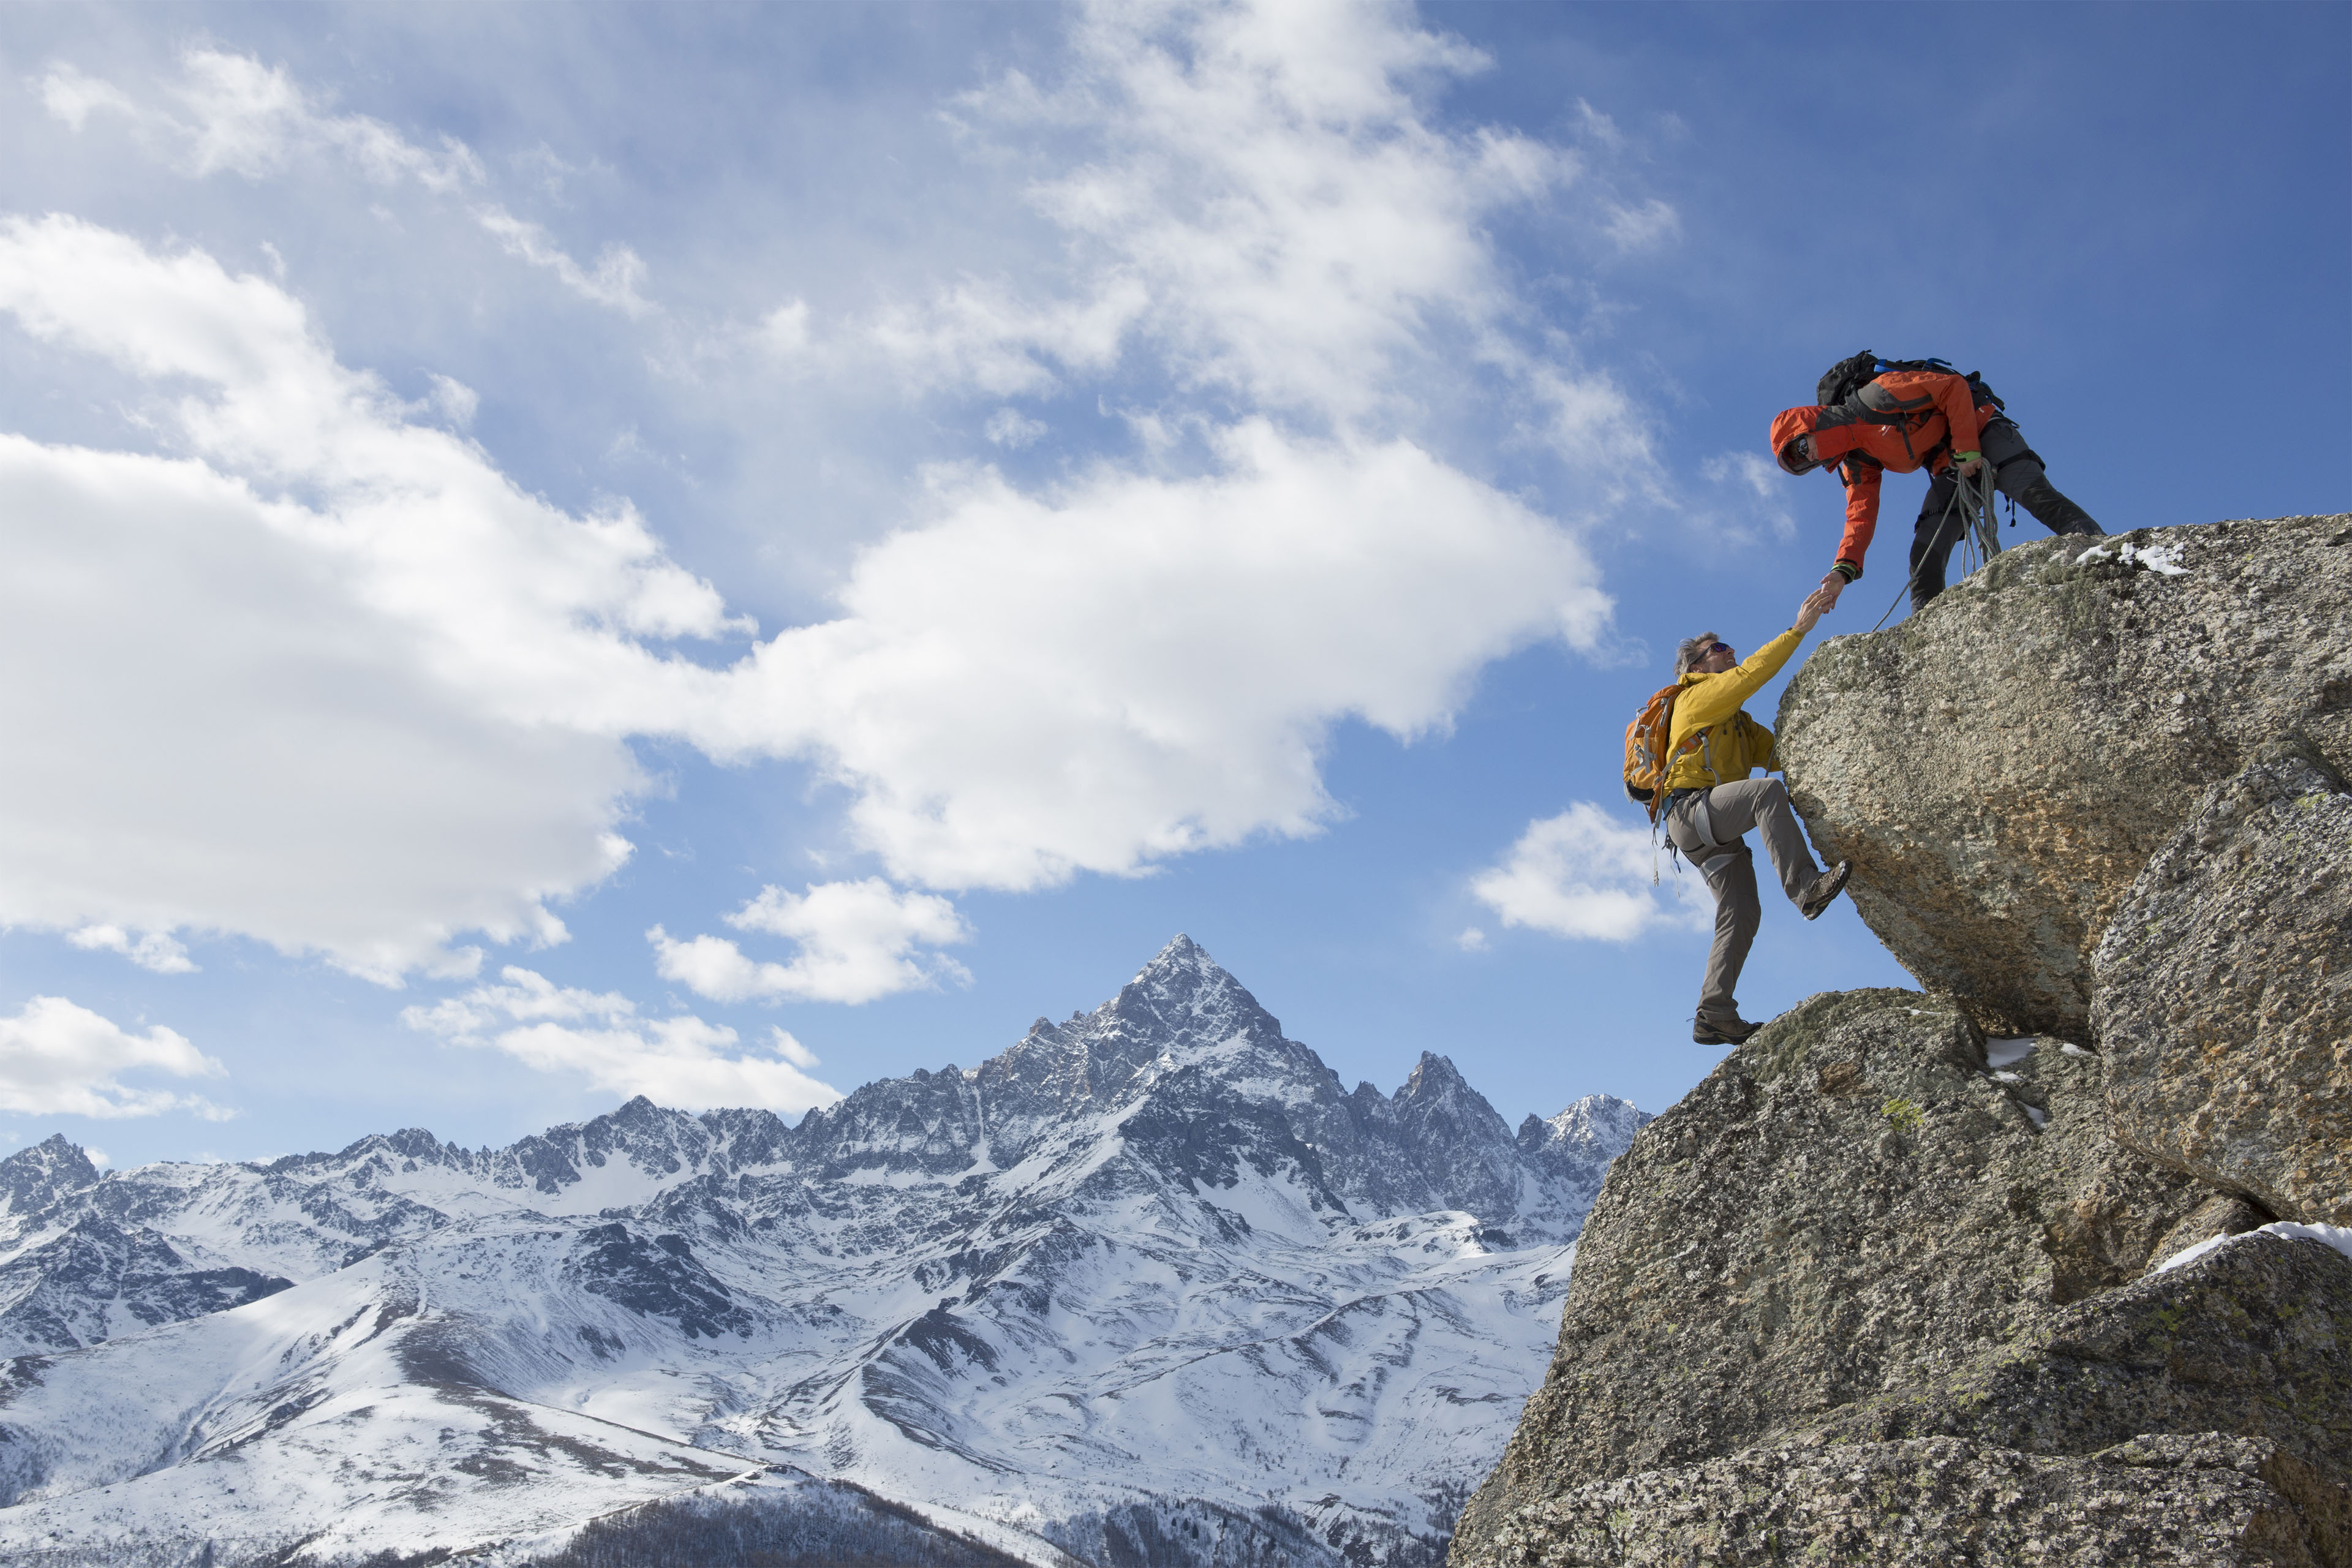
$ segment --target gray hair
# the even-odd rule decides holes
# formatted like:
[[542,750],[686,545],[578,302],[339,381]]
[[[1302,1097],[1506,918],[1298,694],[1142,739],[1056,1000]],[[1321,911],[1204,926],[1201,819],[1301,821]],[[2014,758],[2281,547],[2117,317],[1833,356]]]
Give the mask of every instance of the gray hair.
[[1717,634],[1711,630],[1684,640],[1677,645],[1675,669],[1677,679],[1686,675],[1701,656],[1701,650],[1707,647],[1717,640]]

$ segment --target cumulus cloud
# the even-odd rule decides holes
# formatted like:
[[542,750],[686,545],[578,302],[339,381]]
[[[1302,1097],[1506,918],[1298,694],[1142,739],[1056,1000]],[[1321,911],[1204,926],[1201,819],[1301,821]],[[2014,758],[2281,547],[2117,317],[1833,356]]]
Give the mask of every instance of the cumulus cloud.
[[454,933],[560,941],[549,900],[593,883],[625,858],[617,804],[642,784],[623,739],[675,735],[719,757],[805,756],[854,790],[853,827],[900,881],[936,889],[1046,887],[1084,869],[1127,873],[1185,850],[1313,830],[1331,814],[1317,759],[1331,724],[1352,715],[1404,738],[1443,727],[1480,665],[1540,637],[1591,647],[1609,612],[1590,558],[1559,526],[1412,444],[1306,440],[1255,420],[1219,436],[1220,472],[1182,481],[1102,469],[1047,497],[1019,493],[988,469],[936,475],[927,521],[867,549],[852,566],[836,618],[787,630],[719,670],[661,652],[660,639],[740,634],[713,588],[674,565],[633,510],[572,516],[520,491],[466,439],[412,423],[375,379],[341,367],[284,290],[194,252],[158,257],[124,237],[59,217],[0,221],[0,304],[35,333],[196,391],[155,409],[192,455],[172,459],[0,438],[0,531],[14,553],[0,645],[56,675],[0,692],[0,713],[42,760],[0,782],[0,918],[37,924],[236,930],[383,978],[436,959]]
[[[1627,394],[1525,325],[1486,227],[1507,205],[1584,184],[1579,154],[1517,135],[1440,130],[1419,95],[1481,60],[1388,8],[1174,5],[1084,9],[1053,85],[1006,75],[954,106],[976,136],[1033,135],[1050,154],[1030,195],[1071,259],[1050,284],[967,277],[814,335],[803,300],[771,311],[760,335],[803,374],[842,374],[844,343],[995,411],[984,433],[1017,447],[1039,425],[1002,402],[1089,375],[1166,390],[1133,424],[1171,436],[1138,467],[1069,462],[1054,487],[1024,491],[989,467],[933,468],[909,510],[847,563],[832,613],[720,659],[683,658],[667,641],[750,635],[625,502],[575,513],[523,492],[461,434],[477,400],[451,381],[414,409],[337,359],[288,288],[62,217],[0,220],[0,308],[37,336],[143,377],[161,454],[96,451],[0,436],[0,534],[22,569],[0,584],[0,647],[56,675],[0,692],[0,716],[42,763],[0,780],[0,920],[75,930],[240,931],[385,980],[479,963],[456,938],[559,942],[556,905],[621,864],[635,737],[679,740],[720,761],[797,760],[846,790],[849,833],[889,877],[776,895],[771,927],[654,942],[664,973],[711,996],[858,999],[961,973],[937,948],[962,927],[937,891],[1045,889],[1087,871],[1132,876],[1186,851],[1317,831],[1338,814],[1319,771],[1334,727],[1358,721],[1405,740],[1444,731],[1484,664],[1541,639],[1593,648],[1611,605],[1572,531],[1471,474],[1412,426],[1427,378],[1466,358],[1508,377],[1527,427],[1603,500],[1645,482],[1648,437]],[[130,113],[198,172],[261,173],[328,147],[377,177],[456,194],[481,182],[462,148],[427,156],[365,117],[332,114],[272,68],[199,50],[153,110],[58,67],[43,93],[61,121]],[[622,247],[584,268],[507,208],[469,195],[467,211],[523,260],[616,310],[648,313],[642,261]],[[787,960],[759,956],[755,935],[798,943]]]
[[802,1070],[817,1065],[815,1056],[781,1028],[772,1030],[769,1056],[738,1048],[737,1032],[687,1014],[658,1019],[640,1018],[634,1004],[622,994],[561,987],[533,971],[509,965],[498,984],[483,985],[432,1006],[411,1006],[401,1015],[405,1025],[460,1045],[498,1048],[539,1071],[581,1075],[595,1087],[625,1096],[645,1095],[661,1104],[688,1110],[747,1106],[794,1113],[839,1100],[841,1093]]
[[59,996],[36,996],[14,1017],[0,1017],[0,1110],[36,1114],[69,1114],[120,1119],[183,1110],[215,1121],[232,1115],[203,1099],[162,1089],[128,1087],[119,1080],[121,1074],[152,1072],[183,1079],[225,1076],[223,1065],[198,1051],[184,1036],[159,1025],[142,1035],[131,1033],[101,1016]]
[[944,955],[914,951],[966,942],[971,933],[949,900],[933,895],[898,891],[878,878],[812,886],[799,895],[771,885],[727,921],[738,929],[785,937],[799,943],[799,954],[789,963],[752,961],[732,940],[706,935],[678,942],[657,925],[648,932],[661,973],[711,999],[724,1001],[798,999],[857,1004],[902,991],[934,987],[943,978],[969,984],[969,972]]
[[572,516],[519,490],[469,441],[412,424],[379,382],[339,366],[289,294],[194,252],[159,257],[124,237],[64,217],[0,219],[0,307],[37,337],[95,353],[181,394],[148,411],[187,455],[164,457],[51,445],[0,433],[0,528],[13,567],[0,583],[0,649],[43,679],[0,685],[0,714],[20,758],[0,784],[0,920],[34,925],[236,931],[386,980],[413,966],[459,963],[445,944],[461,931],[546,942],[563,933],[547,901],[595,882],[625,858],[618,805],[642,780],[620,736],[638,722],[598,695],[696,682],[700,673],[648,647],[647,639],[732,633],[716,591],[673,565],[633,511]]
[[782,633],[755,654],[752,673],[834,775],[856,790],[852,825],[899,879],[939,889],[1045,887],[1084,870],[1129,874],[1175,853],[1316,830],[1335,810],[1319,780],[1318,754],[1334,722],[1353,716],[1404,739],[1443,728],[1482,664],[1544,637],[1591,647],[1611,607],[1580,544],[1522,504],[1402,441],[1373,446],[1304,441],[1255,421],[1220,438],[1221,473],[1184,482],[1104,470],[1049,498],[1021,493],[987,470],[940,480],[940,519],[866,551],[841,593],[841,617]]
[[1533,821],[1499,863],[1474,879],[1471,890],[1507,926],[1528,927],[1564,938],[1625,942],[1654,927],[1708,929],[1713,921],[1713,898],[1691,878],[1671,877],[1653,886],[1656,855],[1647,828],[1622,821],[1590,802],[1577,802],[1557,816]]

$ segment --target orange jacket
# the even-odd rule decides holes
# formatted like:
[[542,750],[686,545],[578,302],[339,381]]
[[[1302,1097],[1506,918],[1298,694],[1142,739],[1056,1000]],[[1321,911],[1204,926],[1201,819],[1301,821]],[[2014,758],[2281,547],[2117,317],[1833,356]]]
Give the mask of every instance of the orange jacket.
[[1981,426],[1998,409],[1990,403],[1979,407],[1965,376],[1937,372],[1894,371],[1879,376],[1845,403],[1835,407],[1804,406],[1783,410],[1771,423],[1771,442],[1776,458],[1798,435],[1813,435],[1817,461],[1838,468],[1846,489],[1846,523],[1835,560],[1858,577],[1875,528],[1883,472],[1941,468],[1952,451],[1979,451]]

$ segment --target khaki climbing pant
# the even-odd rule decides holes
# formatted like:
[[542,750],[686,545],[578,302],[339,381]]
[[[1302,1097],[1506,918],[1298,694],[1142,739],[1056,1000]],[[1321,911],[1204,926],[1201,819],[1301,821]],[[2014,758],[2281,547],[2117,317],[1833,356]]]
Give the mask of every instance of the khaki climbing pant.
[[1723,784],[1681,796],[1669,805],[1665,816],[1666,833],[1678,850],[1698,868],[1717,899],[1717,920],[1696,1014],[1701,1021],[1727,1021],[1737,1016],[1735,988],[1761,919],[1752,854],[1742,836],[1760,826],[1765,848],[1786,895],[1798,904],[1821,874],[1781,781],[1770,777]]

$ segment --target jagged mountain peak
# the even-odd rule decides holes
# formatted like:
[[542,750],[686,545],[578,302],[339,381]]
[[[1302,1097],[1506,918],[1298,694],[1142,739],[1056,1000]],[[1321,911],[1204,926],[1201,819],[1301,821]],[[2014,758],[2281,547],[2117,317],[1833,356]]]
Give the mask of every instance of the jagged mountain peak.
[[1097,1015],[1173,1050],[1223,1043],[1239,1034],[1274,1043],[1281,1040],[1281,1026],[1234,977],[1188,936],[1179,932]]
[[1468,1138],[1491,1145],[1509,1142],[1509,1126],[1485,1098],[1469,1085],[1448,1058],[1424,1051],[1391,1101],[1401,1124],[1434,1132],[1441,1129],[1449,1142]]
[[83,1150],[59,1133],[0,1161],[0,1214],[25,1213],[47,1205],[65,1194],[96,1185],[100,1175]]
[[1233,975],[1187,936],[1180,933],[1110,999],[1090,1012],[1078,1011],[1059,1025],[1041,1016],[1019,1042],[971,1073],[984,1094],[1041,1095],[1058,1104],[1108,1107],[1137,1086],[1139,1075],[1158,1062],[1181,1062],[1188,1056],[1239,1038],[1259,1047],[1285,1047],[1280,1025]]
[[[974,1069],[930,1068],[873,1082],[791,1126],[764,1110],[683,1114],[643,1097],[499,1148],[466,1149],[414,1128],[267,1165],[169,1165],[100,1177],[62,1137],[0,1164],[0,1181],[59,1196],[1,1226],[0,1353],[48,1356],[41,1380],[0,1392],[0,1552],[149,1530],[214,1531],[224,1513],[416,1550],[513,1534],[520,1527],[766,1465],[805,1464],[845,1478],[901,1482],[925,1502],[1032,1521],[1110,1562],[1103,1509],[1183,1510],[1185,1532],[1148,1536],[1159,1568],[1221,1568],[1282,1556],[1302,1568],[1433,1568],[1452,1503],[1495,1448],[1551,1340],[1568,1257],[1601,1169],[1563,1157],[1551,1122],[1519,1143],[1445,1055],[1424,1052],[1392,1094],[1354,1093],[1194,942],[1179,936],[1103,1005],[1034,1028]],[[410,1434],[440,1426],[442,1447],[419,1477]],[[352,1460],[321,1484],[313,1457],[326,1447]],[[26,1491],[25,1455],[42,1455],[41,1493]],[[1256,1521],[1228,1541],[1213,1521]]]
[[1394,1097],[1400,1100],[1450,1100],[1465,1095],[1476,1096],[1476,1091],[1471,1088],[1449,1058],[1424,1050]]
[[1583,1096],[1553,1117],[1539,1122],[1546,1142],[1558,1142],[1587,1153],[1606,1150],[1608,1158],[1623,1148],[1634,1131],[1653,1119],[1629,1101],[1607,1094],[1596,1093]]

